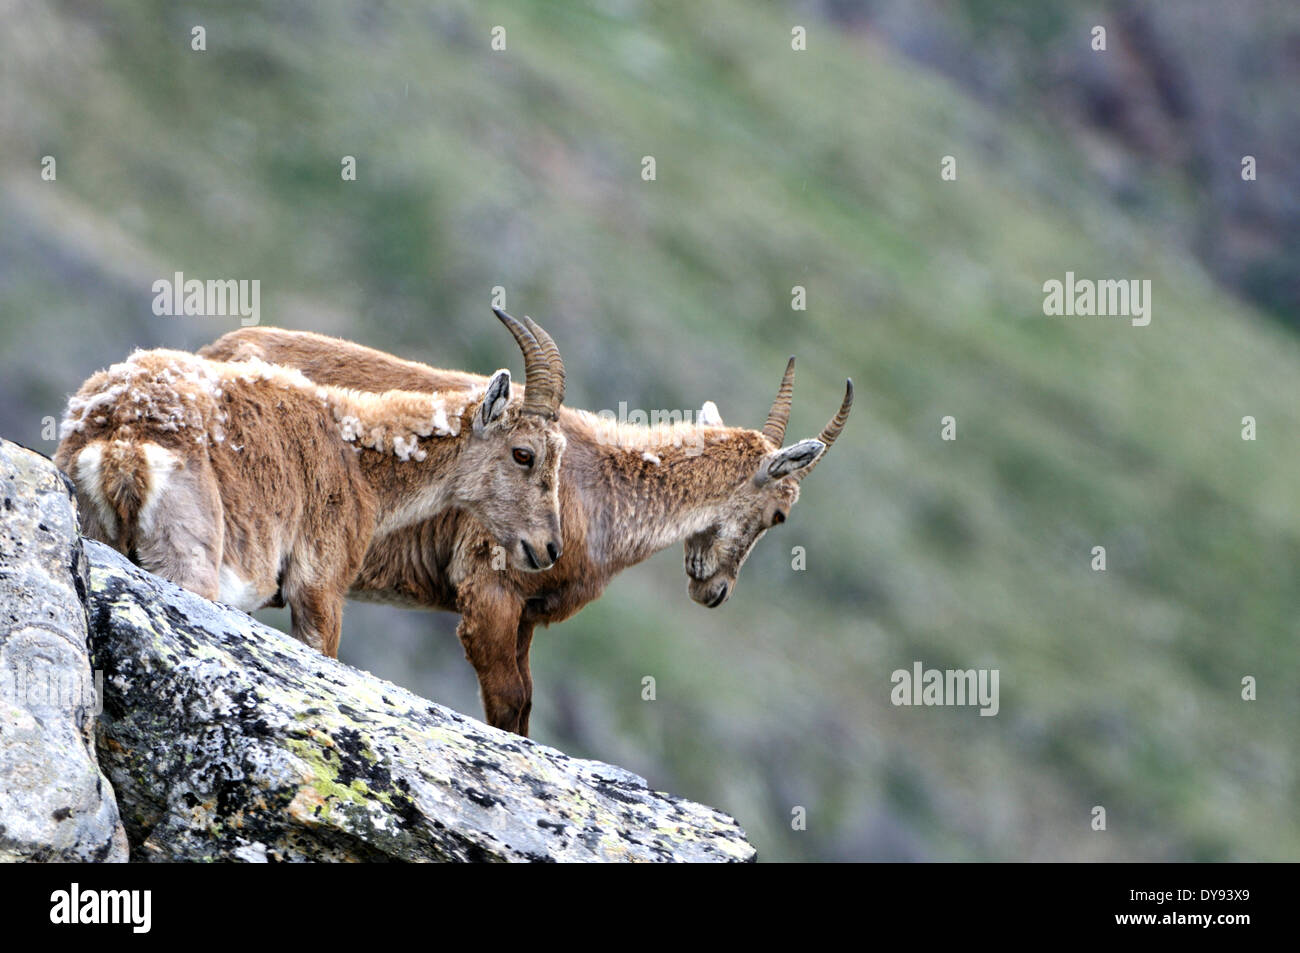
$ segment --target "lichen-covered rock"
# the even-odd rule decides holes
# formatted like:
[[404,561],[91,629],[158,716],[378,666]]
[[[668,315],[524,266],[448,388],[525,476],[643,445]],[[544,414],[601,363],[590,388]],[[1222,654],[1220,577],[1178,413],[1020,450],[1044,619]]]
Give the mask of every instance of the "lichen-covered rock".
[[114,797],[97,764],[93,735],[96,698],[90,663],[85,603],[86,574],[70,487],[47,458],[0,439],[0,861],[124,861],[128,847]]
[[200,860],[749,861],[756,854],[733,819],[708,807],[649,790],[643,779],[615,766],[570,758],[558,751],[484,725],[333,660],[233,610],[222,608],[139,570],[109,548],[87,541],[95,660],[105,671],[105,710],[100,720],[100,756],[116,790],[136,860]]

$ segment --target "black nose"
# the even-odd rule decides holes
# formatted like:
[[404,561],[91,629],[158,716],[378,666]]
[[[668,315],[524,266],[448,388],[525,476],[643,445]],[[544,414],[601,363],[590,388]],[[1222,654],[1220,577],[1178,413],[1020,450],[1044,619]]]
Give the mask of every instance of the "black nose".
[[720,606],[726,598],[729,591],[729,584],[724,583],[717,596],[709,603],[708,608],[714,608]]
[[562,547],[554,542],[547,542],[547,551],[553,563],[559,560],[562,553]]

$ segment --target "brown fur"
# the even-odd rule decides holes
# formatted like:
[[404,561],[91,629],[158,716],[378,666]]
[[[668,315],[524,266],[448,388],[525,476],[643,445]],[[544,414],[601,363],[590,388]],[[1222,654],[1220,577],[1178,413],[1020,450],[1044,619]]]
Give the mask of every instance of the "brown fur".
[[[565,441],[555,422],[519,412],[519,401],[508,402],[508,371],[472,387],[437,393],[366,393],[313,383],[298,371],[257,361],[223,364],[179,351],[138,351],[126,361],[93,375],[70,401],[55,461],[76,484],[86,534],[110,543],[144,567],[210,599],[225,598],[248,611],[281,600],[291,607],[294,637],[336,655],[342,602],[371,542],[454,506],[474,511],[488,528],[485,538],[503,546],[513,564],[528,566],[523,541],[544,552],[559,545],[558,465]],[[525,469],[510,457],[520,447],[535,454],[533,465]]]
[[[352,597],[460,612],[459,637],[479,679],[487,722],[527,735],[533,690],[528,656],[535,627],[565,620],[600,595],[615,574],[679,540],[686,540],[691,597],[707,605],[718,606],[734,591],[736,576],[755,542],[799,497],[795,478],[764,479],[767,467],[794,454],[795,447],[782,451],[763,433],[735,428],[681,424],[664,429],[617,425],[582,411],[560,408],[559,423],[567,441],[558,481],[565,554],[549,572],[531,575],[492,567],[488,541],[475,518],[453,509],[392,534],[371,548],[351,593]],[[199,352],[214,358],[256,357],[298,368],[314,380],[350,387],[391,387],[421,391],[482,386],[477,375],[435,369],[345,341],[308,332],[253,327],[228,334]],[[806,440],[801,461],[820,453],[821,443]]]

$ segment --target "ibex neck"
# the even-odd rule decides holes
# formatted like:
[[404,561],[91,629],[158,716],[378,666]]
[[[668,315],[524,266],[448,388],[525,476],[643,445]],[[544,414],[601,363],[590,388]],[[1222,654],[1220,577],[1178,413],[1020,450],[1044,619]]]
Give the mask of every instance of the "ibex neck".
[[430,518],[456,505],[456,485],[453,476],[456,447],[450,447],[435,461],[428,460],[398,462],[366,449],[361,454],[362,471],[375,493],[377,508],[374,535],[377,539]]
[[579,486],[587,516],[587,546],[592,560],[616,573],[712,525],[735,490],[755,473],[761,458],[772,449],[760,433],[734,428],[680,424],[665,428],[636,427],[596,421],[581,442],[570,440],[566,469],[581,475]]

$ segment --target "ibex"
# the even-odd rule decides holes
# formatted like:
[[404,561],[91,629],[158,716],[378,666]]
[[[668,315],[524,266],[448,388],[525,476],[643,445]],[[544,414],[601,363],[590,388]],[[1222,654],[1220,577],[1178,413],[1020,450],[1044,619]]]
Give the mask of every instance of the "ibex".
[[537,324],[497,312],[525,353],[527,389],[522,399],[512,400],[508,369],[466,387],[365,392],[308,380],[300,371],[257,360],[229,363],[168,350],[141,351],[89,379],[69,404],[55,461],[75,482],[86,534],[110,544],[143,567],[203,596],[250,611],[269,604],[290,605],[293,637],[336,656],[343,602],[369,545],[453,507],[474,516],[502,558],[521,574],[548,569],[562,553],[557,471],[566,441],[557,418],[564,387],[563,365],[553,341]]
[[[721,420],[662,428],[619,425],[583,411],[561,408],[559,422],[567,441],[559,487],[565,555],[548,573],[530,575],[494,569],[489,561],[490,539],[471,514],[452,510],[392,534],[372,547],[350,594],[357,598],[460,612],[458,634],[477,675],[489,724],[527,735],[533,691],[528,655],[535,625],[563,621],[600,595],[614,575],[683,539],[689,592],[694,601],[712,608],[723,604],[735,590],[738,573],[760,535],[785,520],[799,493],[799,484],[841,432],[853,403],[852,381],[848,381],[842,406],[818,437],[781,448],[792,400],[794,362],[791,358],[762,432],[721,426]],[[436,391],[482,387],[481,377],[405,361],[357,344],[316,334],[261,327],[233,331],[199,352],[225,360],[258,358],[296,367],[313,379],[344,386]]]

